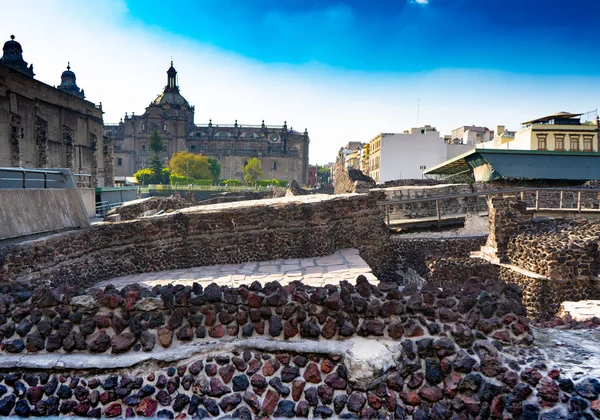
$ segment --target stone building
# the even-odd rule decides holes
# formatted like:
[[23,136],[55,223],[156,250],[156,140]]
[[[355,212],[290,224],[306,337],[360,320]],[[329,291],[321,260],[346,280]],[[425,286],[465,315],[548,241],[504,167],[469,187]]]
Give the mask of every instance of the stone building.
[[143,115],[128,115],[117,125],[106,125],[106,135],[115,140],[115,176],[131,176],[138,170],[148,166],[151,153],[149,146],[149,137],[154,129],[158,131],[165,145],[163,156],[166,165],[169,157],[173,154],[183,151],[202,154],[218,160],[221,167],[221,179],[233,178],[243,179],[243,167],[249,159],[255,157],[261,161],[265,179],[295,180],[307,185],[309,140],[307,129],[302,133],[287,127],[286,123],[282,126],[266,126],[263,120],[262,125],[241,125],[236,120],[234,124],[213,124],[211,119],[207,125],[194,125],[194,107],[180,94],[177,82],[177,74],[172,62],[167,73],[167,84],[162,92],[146,109]]
[[112,162],[112,144],[103,137],[104,131],[101,107],[83,99],[84,95],[75,82],[75,74],[68,68],[62,75],[61,84],[56,88],[34,79],[33,66],[28,66],[23,59],[21,46],[12,36],[3,46],[3,55],[0,59],[0,166],[34,168],[67,168],[76,174],[88,174],[92,176],[92,184],[98,186],[109,186],[113,185]]

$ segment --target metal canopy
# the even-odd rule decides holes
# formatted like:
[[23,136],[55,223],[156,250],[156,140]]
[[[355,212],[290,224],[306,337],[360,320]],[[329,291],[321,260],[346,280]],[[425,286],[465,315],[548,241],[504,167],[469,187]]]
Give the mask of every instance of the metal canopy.
[[477,181],[487,181],[510,178],[515,179],[581,180],[600,180],[600,153],[594,152],[565,152],[493,149],[476,149],[424,171],[425,176],[450,177],[469,171]]

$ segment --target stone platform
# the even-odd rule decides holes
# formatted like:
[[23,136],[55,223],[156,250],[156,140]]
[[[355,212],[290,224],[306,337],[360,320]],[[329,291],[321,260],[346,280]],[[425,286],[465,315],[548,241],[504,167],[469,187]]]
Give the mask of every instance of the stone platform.
[[344,279],[354,285],[358,276],[363,275],[372,283],[376,285],[380,281],[372,274],[371,267],[359,256],[359,252],[356,248],[341,249],[333,255],[315,258],[276,260],[238,264],[216,265],[131,275],[116,278],[99,283],[94,287],[104,287],[111,284],[120,289],[129,284],[139,284],[149,288],[158,285],[177,284],[190,285],[195,282],[206,286],[213,283],[223,286],[237,287],[243,284],[249,285],[255,281],[265,284],[273,281],[277,281],[284,285],[297,280],[312,286],[323,286],[327,284],[337,284]]
[[568,301],[563,302],[560,309],[559,316],[563,317],[569,315],[573,320],[578,321],[584,321],[589,320],[595,317],[600,317],[600,300],[584,300],[576,302]]

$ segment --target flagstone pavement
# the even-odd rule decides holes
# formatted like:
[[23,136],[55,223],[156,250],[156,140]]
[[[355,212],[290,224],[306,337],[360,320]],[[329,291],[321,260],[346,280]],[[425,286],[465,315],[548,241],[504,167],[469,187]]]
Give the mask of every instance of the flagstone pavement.
[[284,285],[296,280],[312,286],[322,286],[328,284],[337,284],[344,279],[355,285],[357,277],[362,274],[372,283],[378,284],[379,280],[372,274],[371,269],[360,256],[356,248],[338,250],[334,255],[312,258],[265,261],[240,264],[217,265],[131,275],[115,278],[99,283],[94,287],[102,287],[111,284],[118,288],[131,284],[137,283],[149,287],[157,285],[176,284],[190,285],[196,281],[204,286],[213,283],[234,287],[258,281],[264,284],[273,281],[278,281]]

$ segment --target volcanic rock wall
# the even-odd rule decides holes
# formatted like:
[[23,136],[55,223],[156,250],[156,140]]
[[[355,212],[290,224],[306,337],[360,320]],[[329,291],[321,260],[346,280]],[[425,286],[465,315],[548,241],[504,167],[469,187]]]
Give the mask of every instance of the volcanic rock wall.
[[[425,279],[429,279],[431,268],[436,264],[434,261],[448,260],[454,258],[467,258],[471,252],[479,250],[485,243],[487,236],[444,238],[435,237],[429,238],[404,238],[401,236],[393,236],[392,242],[398,261],[398,265],[401,270],[405,270],[409,268],[414,270]],[[452,282],[455,280],[467,280],[468,278],[459,273],[454,273],[460,276],[449,275],[448,280]]]
[[314,195],[193,207],[158,216],[123,222],[98,224],[85,231],[70,232],[12,246],[0,250],[0,281],[23,281],[33,284],[73,284],[92,285],[98,281],[129,274],[209,265],[323,256],[330,255],[343,248],[358,248],[361,256],[372,268],[375,275],[382,279],[394,278],[395,264],[388,232],[375,196],[367,195]]
[[532,339],[517,287],[499,284],[472,282],[442,291],[434,287],[399,289],[383,282],[378,288],[359,277],[356,287],[344,282],[323,288],[312,288],[296,283],[283,287],[277,283],[229,288],[212,285],[203,290],[198,285],[157,287],[151,290],[134,287],[84,291],[71,287],[34,291],[16,285],[1,288],[2,361],[0,365],[0,415],[152,416],[173,417],[181,414],[200,417],[229,415],[248,419],[261,416],[306,417],[382,418],[391,414],[397,418],[503,418],[538,413],[579,394],[590,400],[597,398],[596,388],[559,379],[559,373],[542,365],[527,366],[523,356]]

